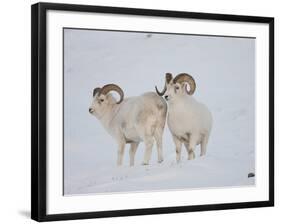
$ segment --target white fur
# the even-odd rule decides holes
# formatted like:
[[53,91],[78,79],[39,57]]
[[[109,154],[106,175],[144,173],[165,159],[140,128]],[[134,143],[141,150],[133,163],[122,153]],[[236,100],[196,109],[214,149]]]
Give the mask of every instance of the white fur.
[[130,153],[130,165],[134,166],[134,159],[137,148],[140,142],[144,140],[145,148],[145,153],[143,162],[143,166],[149,164],[152,148],[155,140],[157,145],[158,157],[158,162],[163,162],[162,145],[162,137],[165,124],[167,109],[166,103],[163,99],[153,92],[142,94],[141,96],[126,98],[119,104],[116,103],[116,99],[109,93],[105,95],[101,94],[101,95],[96,94],[89,111],[98,118],[110,135],[116,140],[118,147],[117,165],[122,165],[125,145],[127,143],[131,144],[129,155]]
[[168,126],[172,134],[174,142],[176,146],[176,160],[179,162],[181,158],[181,151],[182,143],[184,144],[188,153],[188,159],[194,159],[195,157],[194,151],[197,144],[201,144],[201,156],[206,155],[206,149],[212,126],[212,116],[210,112],[206,106],[200,103],[194,98],[186,93],[185,89],[187,84],[182,84],[176,83],[175,85],[171,79],[170,83],[166,83],[167,87],[167,90],[164,96],[168,103]]

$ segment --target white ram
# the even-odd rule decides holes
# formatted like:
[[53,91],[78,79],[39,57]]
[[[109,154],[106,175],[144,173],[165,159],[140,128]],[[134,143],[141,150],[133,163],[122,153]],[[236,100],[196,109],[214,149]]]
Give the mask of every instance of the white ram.
[[[139,96],[127,98],[124,99],[124,94],[122,89],[118,86],[114,84],[109,84],[99,88],[95,88],[93,92],[93,101],[88,111],[97,118],[112,137],[117,141],[118,147],[117,165],[122,165],[124,151],[126,143],[130,143],[130,149],[129,153],[130,157],[130,165],[134,166],[134,159],[137,148],[140,142],[144,140],[145,148],[145,153],[143,161],[143,165],[149,164],[154,141],[156,141],[158,156],[158,162],[163,162],[162,143],[162,137],[166,119],[167,105],[163,98],[152,92],[145,93]],[[120,100],[118,101],[112,96],[111,91],[116,91],[120,96]]]
[[[185,146],[188,154],[188,159],[194,159],[195,155],[194,151],[197,145],[201,144],[201,156],[206,155],[206,149],[210,134],[212,126],[212,117],[211,113],[205,105],[197,101],[192,95],[195,91],[196,87],[196,84],[193,78],[189,75],[185,73],[182,73],[173,78],[172,74],[168,73],[166,75],[166,80],[164,88],[162,92],[157,91],[159,90],[155,86],[157,92],[159,96],[163,96],[168,103],[168,119],[167,117],[168,126],[172,135],[176,148],[176,160],[179,162],[181,158],[181,154],[182,142]],[[189,84],[190,90],[187,90],[187,84]]]

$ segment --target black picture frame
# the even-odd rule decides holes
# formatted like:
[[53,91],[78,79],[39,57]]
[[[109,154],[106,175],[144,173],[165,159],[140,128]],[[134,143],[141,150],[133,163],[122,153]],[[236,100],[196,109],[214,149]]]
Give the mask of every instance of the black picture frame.
[[[111,7],[65,4],[43,3],[32,4],[31,17],[31,39],[32,43],[31,48],[31,75],[32,79],[31,88],[32,101],[31,110],[32,143],[31,158],[31,174],[32,178],[31,183],[31,218],[37,221],[45,221],[64,220],[123,216],[186,212],[229,209],[248,208],[274,206],[274,18],[268,17],[263,17],[219,14],[187,12],[179,11],[171,11],[144,9]],[[47,10],[59,10],[81,12],[95,12],[116,14],[164,17],[185,18],[212,20],[261,23],[269,25],[269,151],[269,200],[264,201],[203,205],[189,206],[167,207],[108,211],[59,214],[54,214],[50,215],[46,213],[46,175],[46,152],[47,104],[46,98],[47,94],[46,81],[46,14]]]

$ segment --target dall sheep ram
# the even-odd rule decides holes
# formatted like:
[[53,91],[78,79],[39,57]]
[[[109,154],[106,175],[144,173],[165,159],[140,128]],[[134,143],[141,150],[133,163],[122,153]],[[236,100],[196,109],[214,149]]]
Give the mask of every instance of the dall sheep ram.
[[[124,92],[120,87],[114,84],[109,84],[99,88],[95,88],[93,91],[93,101],[88,111],[98,119],[113,138],[117,141],[118,147],[117,166],[122,165],[124,150],[126,143],[130,143],[130,149],[129,153],[130,157],[130,166],[134,166],[134,159],[137,148],[140,142],[144,140],[145,148],[145,153],[142,165],[149,164],[153,145],[155,140],[156,142],[158,154],[158,162],[163,162],[162,145],[162,137],[166,120],[167,108],[166,102],[154,92],[148,92],[136,97],[124,98]],[[111,91],[117,92],[120,96],[120,100],[118,101],[112,96]]]
[[[168,116],[167,120],[168,126],[172,135],[176,148],[176,160],[179,162],[181,158],[181,149],[183,142],[188,153],[188,159],[194,159],[195,155],[194,151],[196,146],[197,145],[201,144],[201,156],[206,155],[206,149],[212,126],[212,116],[209,110],[205,105],[200,103],[192,96],[195,91],[196,87],[196,83],[192,76],[185,73],[178,74],[174,79],[171,73],[166,73],[166,79],[164,88],[162,92],[158,91],[156,86],[156,91],[159,96],[163,96],[168,103]],[[189,90],[187,90],[187,84],[189,84]]]

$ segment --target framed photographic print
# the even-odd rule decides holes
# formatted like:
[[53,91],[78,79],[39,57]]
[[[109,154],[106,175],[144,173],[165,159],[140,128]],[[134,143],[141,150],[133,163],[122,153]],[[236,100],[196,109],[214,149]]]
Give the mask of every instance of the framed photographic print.
[[32,4],[32,213],[32,220],[44,221],[154,214],[242,208],[274,206],[274,18],[143,9],[45,3]]

